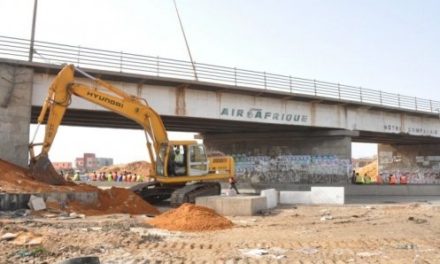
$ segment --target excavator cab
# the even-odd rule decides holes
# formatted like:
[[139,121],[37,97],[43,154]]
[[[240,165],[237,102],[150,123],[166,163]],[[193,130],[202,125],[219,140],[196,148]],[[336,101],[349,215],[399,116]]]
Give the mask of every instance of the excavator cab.
[[199,176],[206,175],[208,172],[208,160],[204,145],[189,141],[174,141],[169,143],[171,144],[161,146],[156,164],[156,175],[167,177],[176,177]]

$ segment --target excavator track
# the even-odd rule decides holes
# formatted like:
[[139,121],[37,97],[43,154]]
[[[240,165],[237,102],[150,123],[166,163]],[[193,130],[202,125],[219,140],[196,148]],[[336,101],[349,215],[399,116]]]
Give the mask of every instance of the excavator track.
[[197,197],[203,196],[218,195],[221,193],[221,185],[217,182],[202,182],[188,185],[187,185],[174,191],[171,195],[170,202],[171,206],[176,207],[184,203],[195,203],[196,196]]
[[182,187],[183,186],[175,185],[163,185],[158,182],[147,182],[149,183],[144,183],[135,185],[129,188],[133,191],[140,196],[146,201],[150,203],[158,203],[162,201],[166,200],[171,197],[172,193],[177,189]]

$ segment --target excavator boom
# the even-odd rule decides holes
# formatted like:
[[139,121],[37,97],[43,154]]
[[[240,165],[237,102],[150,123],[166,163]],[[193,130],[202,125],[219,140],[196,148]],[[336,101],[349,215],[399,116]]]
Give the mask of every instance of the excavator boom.
[[[49,89],[48,95],[42,107],[38,120],[38,124],[43,124],[48,110],[49,113],[46,124],[45,134],[43,143],[35,144],[31,142],[30,146],[31,163],[30,165],[33,176],[38,180],[52,184],[61,184],[65,181],[58,175],[48,159],[48,154],[51,147],[59,126],[64,116],[66,109],[70,103],[72,94],[94,103],[128,118],[136,122],[142,126],[145,132],[147,140],[147,148],[152,161],[153,168],[155,168],[155,158],[162,144],[168,144],[168,140],[166,130],[160,117],[147,103],[144,99],[129,95],[108,83],[79,71],[84,75],[92,79],[96,87],[92,87],[78,82],[74,82],[74,77],[75,69],[73,65],[67,65],[59,72],[53,81]],[[40,154],[35,155],[34,146],[42,145]]]

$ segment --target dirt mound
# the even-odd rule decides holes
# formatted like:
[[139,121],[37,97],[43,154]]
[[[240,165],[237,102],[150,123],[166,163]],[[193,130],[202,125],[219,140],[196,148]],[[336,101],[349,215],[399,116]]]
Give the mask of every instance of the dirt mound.
[[[55,186],[40,182],[33,179],[29,171],[25,168],[20,167],[0,159],[0,192],[15,193],[30,193],[53,192],[98,192],[98,203],[94,204],[82,204],[76,201],[72,201],[67,204],[67,210],[88,215],[98,215],[120,213],[158,215],[159,211],[130,190],[122,188],[113,188],[104,191],[94,186],[83,184],[77,184],[69,182],[62,186]],[[52,204],[48,207],[57,208],[57,205]]]
[[30,193],[53,192],[84,192],[95,191],[96,188],[88,185],[82,184],[77,184],[70,182],[66,182],[66,184],[61,186],[55,186],[42,182],[35,180],[28,169],[18,166],[6,161],[0,159],[0,191],[8,193]]
[[0,191],[9,193],[14,192],[37,192],[54,191],[55,187],[45,183],[39,182],[34,180],[29,171],[25,168],[23,168],[8,162],[0,159]]
[[357,172],[361,175],[363,176],[366,175],[371,177],[374,178],[378,175],[378,161],[376,160],[372,162],[363,167],[359,168]]
[[74,201],[68,203],[67,208],[69,211],[84,214],[88,216],[93,215],[99,215],[121,213],[132,214],[134,215],[139,214],[156,215],[160,213],[157,209],[141,198],[132,191],[127,189],[121,188],[112,187],[111,189],[105,190],[98,190],[98,203],[90,205],[91,204],[82,204],[78,202]]
[[107,166],[101,168],[96,172],[121,172],[126,171],[131,173],[135,173],[139,175],[146,176],[150,175],[151,168],[151,164],[145,161],[138,161],[126,164],[122,164]]
[[156,227],[176,231],[203,231],[216,230],[230,228],[233,226],[232,222],[226,218],[218,214],[213,210],[208,208],[186,203],[179,207],[166,212],[156,217],[147,223]]

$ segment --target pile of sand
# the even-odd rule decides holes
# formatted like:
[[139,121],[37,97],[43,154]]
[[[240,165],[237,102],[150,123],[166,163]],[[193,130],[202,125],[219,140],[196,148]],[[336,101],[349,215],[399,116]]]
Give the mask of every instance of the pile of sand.
[[[157,215],[159,211],[147,202],[130,190],[122,188],[113,188],[104,191],[94,186],[83,184],[76,184],[72,182],[68,182],[62,186],[56,186],[37,181],[32,177],[29,170],[0,159],[0,192],[13,193],[30,193],[53,192],[98,192],[98,202],[95,204],[84,204],[74,201],[68,203],[65,209],[71,211],[88,215],[96,215],[120,213]],[[48,206],[54,209],[62,209],[60,205],[48,203]]]
[[372,177],[370,178],[375,178],[378,174],[378,161],[376,160],[372,162],[363,167],[359,168],[357,171],[360,175],[364,176],[365,175]]
[[99,215],[119,213],[123,213],[135,215],[142,214],[153,215],[157,215],[160,213],[157,209],[130,190],[122,188],[111,187],[113,188],[106,190],[98,190],[98,202],[95,204],[82,204],[75,201],[67,203],[67,210],[74,212],[83,214],[88,216],[93,215]]
[[176,231],[205,231],[231,228],[233,224],[230,220],[218,214],[213,210],[208,208],[186,203],[179,207],[168,211],[156,217],[147,223],[159,228]]
[[149,176],[150,174],[151,168],[151,164],[145,161],[137,161],[130,163],[126,164],[122,164],[107,166],[101,168],[96,172],[122,172],[126,171],[130,173],[135,173],[139,175],[145,176]]

